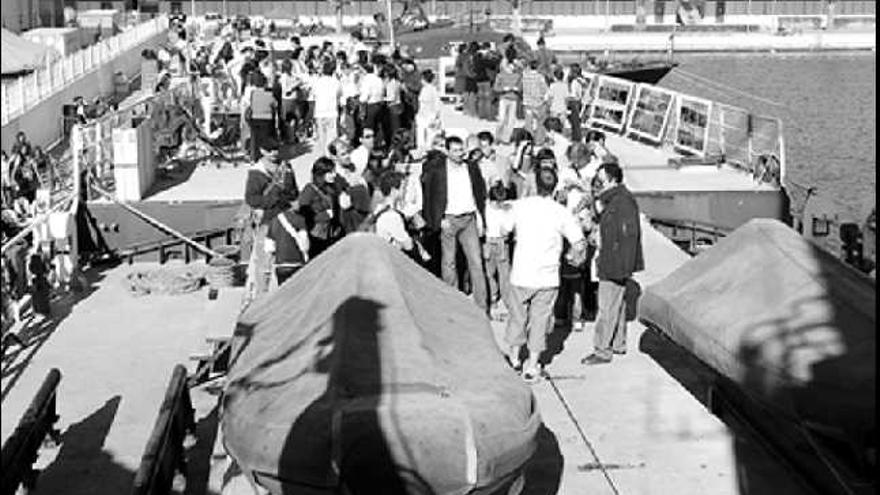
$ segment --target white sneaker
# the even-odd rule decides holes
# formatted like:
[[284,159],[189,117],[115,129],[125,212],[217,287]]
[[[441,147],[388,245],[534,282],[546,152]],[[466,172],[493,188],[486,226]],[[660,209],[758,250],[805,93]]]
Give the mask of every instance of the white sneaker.
[[505,355],[509,364],[514,370],[519,371],[521,370],[523,365],[522,361],[519,357],[520,351],[520,346],[512,346]]
[[533,365],[529,364],[523,371],[522,376],[524,380],[528,383],[534,383],[540,380],[541,376],[541,369],[540,365]]

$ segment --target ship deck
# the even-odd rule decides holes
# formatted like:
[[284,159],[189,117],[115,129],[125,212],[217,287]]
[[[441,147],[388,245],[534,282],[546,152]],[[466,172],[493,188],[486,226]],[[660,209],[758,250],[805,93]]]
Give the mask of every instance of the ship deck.
[[[629,328],[629,352],[606,366],[584,367],[578,361],[591,350],[593,330],[591,323],[583,331],[555,336],[561,349],[547,368],[549,378],[532,386],[546,427],[541,433],[539,451],[527,470],[526,494],[680,494],[801,493],[783,467],[761,450],[753,446],[707,410],[699,393],[689,391],[689,383],[707,379],[683,360],[674,346],[633,321]],[[56,319],[26,331],[27,347],[4,357],[2,380],[2,439],[7,438],[49,369],[57,366],[63,375],[59,389],[58,406],[64,442],[59,449],[44,451],[38,464],[46,467],[34,493],[91,494],[98,485],[104,495],[127,494],[152,427],[173,367],[201,349],[206,336],[219,332],[204,321],[224,321],[231,335],[237,304],[223,304],[224,315],[207,303],[206,289],[185,295],[132,297],[122,286],[130,270],[159,267],[155,264],[134,264],[90,272],[91,289],[80,297],[55,300]],[[652,150],[609,135],[608,146],[626,166],[626,179],[633,189],[675,187],[749,191],[759,187],[740,176],[663,168],[670,155],[667,151]],[[212,460],[217,434],[217,385],[193,389],[198,425],[198,440],[190,452],[191,472],[187,494],[220,493],[224,474]],[[152,195],[147,201],[239,200],[243,194],[246,166],[196,167],[187,180]],[[642,225],[646,270],[635,277],[642,288],[661,279],[686,261],[688,256],[645,221]],[[479,122],[446,109],[446,124],[475,132],[495,125]],[[293,161],[299,185],[306,184],[315,153],[306,152]],[[224,300],[237,300],[237,289],[222,289]],[[503,331],[501,323],[492,323],[496,335]]]
[[[607,146],[619,159],[625,171],[625,181],[629,189],[638,195],[643,194],[690,192],[774,193],[777,189],[769,185],[756,182],[747,174],[727,166],[685,166],[677,169],[669,165],[669,160],[683,156],[671,149],[654,147],[608,133],[606,137]],[[242,200],[247,165],[232,166],[227,163],[198,166],[187,172],[186,180],[175,180],[155,186],[145,201],[176,202],[216,200]],[[466,116],[452,109],[451,105],[444,105],[442,117],[447,129],[476,134],[481,130],[495,131],[496,124]],[[318,156],[308,145],[295,148],[290,146],[281,151],[283,156],[291,157],[297,183],[301,186],[309,182],[311,165]],[[511,153],[511,147],[501,145],[498,153],[506,157]]]

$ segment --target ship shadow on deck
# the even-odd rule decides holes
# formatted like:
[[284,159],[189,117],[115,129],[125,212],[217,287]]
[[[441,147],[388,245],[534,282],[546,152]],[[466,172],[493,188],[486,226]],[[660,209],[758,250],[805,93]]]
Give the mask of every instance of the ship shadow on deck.
[[[743,495],[758,495],[778,493],[811,494],[793,480],[782,479],[791,476],[779,462],[749,439],[749,434],[745,426],[739,423],[733,418],[716,415],[725,425],[732,439],[736,467],[738,494]],[[639,344],[640,351],[650,356],[671,376],[677,381],[697,400],[709,410],[711,406],[710,391],[723,377],[668,338],[650,327],[646,327]]]
[[220,495],[209,489],[209,481],[213,451],[219,429],[219,403],[211,409],[210,413],[198,419],[196,424],[195,435],[196,442],[186,452],[187,465],[186,482],[184,495]]
[[559,491],[564,465],[564,459],[560,450],[558,441],[555,435],[546,425],[542,424],[537,433],[537,449],[529,462],[525,465],[525,485],[521,495],[556,495]]
[[104,442],[114,422],[122,397],[117,395],[109,399],[98,409],[82,420],[69,426],[62,434],[62,443],[57,456],[39,475],[34,495],[47,494],[83,495],[98,493],[105,495],[121,495],[129,493],[136,473],[115,461],[112,454],[104,450]]
[[162,192],[173,188],[190,180],[190,179],[198,166],[209,166],[208,164],[201,165],[202,159],[173,159],[157,167],[155,180],[147,192],[144,197],[149,198]]
[[2,357],[2,367],[0,372],[3,382],[3,387],[0,393],[0,400],[4,400],[23,374],[37,353],[61,324],[72,312],[74,307],[80,302],[86,299],[98,289],[99,282],[104,279],[104,272],[112,268],[112,266],[98,266],[89,268],[84,274],[87,285],[78,292],[69,292],[51,302],[51,317],[26,325],[18,334],[19,338],[24,342],[24,346],[17,346],[13,349],[5,348]]

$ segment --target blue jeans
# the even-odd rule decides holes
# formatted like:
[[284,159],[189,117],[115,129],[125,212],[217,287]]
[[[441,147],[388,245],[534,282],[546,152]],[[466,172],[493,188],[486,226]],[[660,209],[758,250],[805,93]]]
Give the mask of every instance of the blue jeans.
[[484,253],[489,290],[489,295],[493,303],[499,299],[503,301],[508,309],[511,307],[509,278],[510,274],[510,266],[508,248],[507,244],[504,239],[487,239],[484,249]]
[[499,121],[496,136],[500,143],[507,143],[511,140],[511,135],[515,125],[517,100],[506,98],[499,98],[498,121]]
[[604,358],[611,358],[614,352],[626,352],[626,306],[624,297],[626,293],[626,281],[600,280],[598,292],[598,312],[595,325],[594,344],[594,353]]
[[542,146],[546,138],[546,131],[544,127],[544,121],[546,113],[543,105],[539,106],[530,106],[526,105],[524,111],[525,111],[524,128],[533,135],[535,146]]
[[480,242],[476,222],[478,221],[475,213],[461,215],[448,215],[443,218],[448,221],[449,226],[441,229],[441,269],[443,281],[452,286],[457,288],[456,255],[457,244],[461,244],[462,249],[467,261],[473,295],[477,304],[481,309],[486,310],[488,306],[488,299],[485,274],[483,268]]

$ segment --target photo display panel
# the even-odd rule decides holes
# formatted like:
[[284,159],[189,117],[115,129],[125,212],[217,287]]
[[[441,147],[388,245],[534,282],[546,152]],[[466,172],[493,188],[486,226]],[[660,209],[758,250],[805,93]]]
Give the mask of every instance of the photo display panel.
[[621,133],[626,123],[628,105],[633,94],[634,83],[626,80],[607,76],[599,76],[597,87],[593,101],[591,115],[592,122],[597,123],[615,130]]
[[674,140],[676,148],[701,156],[705,156],[709,127],[709,119],[712,103],[708,100],[683,95],[678,99],[677,124]]
[[648,85],[639,84],[636,88],[636,95],[634,99],[634,104],[627,127],[628,132],[659,144],[662,140],[663,136],[675,99],[675,92]]

